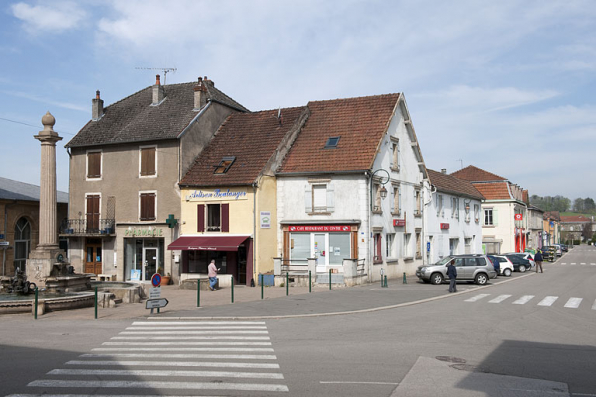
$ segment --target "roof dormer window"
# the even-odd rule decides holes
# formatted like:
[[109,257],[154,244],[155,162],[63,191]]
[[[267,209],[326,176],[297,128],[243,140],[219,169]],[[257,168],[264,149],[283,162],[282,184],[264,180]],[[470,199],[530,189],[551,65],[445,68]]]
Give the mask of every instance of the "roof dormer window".
[[233,156],[229,156],[231,157],[223,157],[220,163],[216,166],[215,167],[214,174],[223,174],[227,172],[234,162],[235,161],[235,157]]
[[339,136],[337,137],[329,137],[327,141],[324,148],[326,149],[330,149],[337,148],[337,146],[340,138]]

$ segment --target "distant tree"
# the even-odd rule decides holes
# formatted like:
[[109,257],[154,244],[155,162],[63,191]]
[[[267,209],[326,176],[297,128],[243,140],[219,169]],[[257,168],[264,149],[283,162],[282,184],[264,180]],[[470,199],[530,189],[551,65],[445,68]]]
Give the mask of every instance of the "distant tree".
[[573,211],[576,212],[583,212],[584,210],[584,200],[581,198],[577,198],[574,200],[573,207]]
[[590,240],[593,236],[593,223],[591,222],[587,222],[583,225],[582,234],[583,240],[586,241]]
[[567,198],[559,195],[553,197],[549,196],[542,197],[537,195],[532,195],[530,198],[530,204],[535,206],[543,210],[548,211],[555,211],[564,212],[568,211],[571,205],[571,201]]
[[589,198],[584,199],[584,207],[585,211],[591,212],[595,210],[596,210],[596,204],[592,198],[588,197]]
[[554,197],[554,211],[565,212],[570,208],[571,201],[568,198],[558,195]]

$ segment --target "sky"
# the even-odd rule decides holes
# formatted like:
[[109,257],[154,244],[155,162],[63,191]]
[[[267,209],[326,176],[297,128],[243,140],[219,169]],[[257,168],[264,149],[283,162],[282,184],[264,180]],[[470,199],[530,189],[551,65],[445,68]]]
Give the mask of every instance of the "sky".
[[91,101],[99,89],[105,107],[155,83],[155,74],[163,74],[163,68],[176,68],[165,75],[166,84],[194,81],[200,76],[208,76],[218,88],[252,111],[307,105],[308,101],[396,93],[404,94],[427,168],[452,173],[470,164],[503,177],[529,191],[530,195],[596,198],[596,5],[593,0],[556,1],[550,0],[390,1],[322,0],[227,0],[209,1],[103,0],[3,1],[0,6],[0,177],[39,185],[41,148],[33,136],[43,129],[41,118],[49,110],[57,120],[54,129],[64,138],[57,145],[57,189],[68,192],[69,175],[68,154],[64,146],[91,118]]

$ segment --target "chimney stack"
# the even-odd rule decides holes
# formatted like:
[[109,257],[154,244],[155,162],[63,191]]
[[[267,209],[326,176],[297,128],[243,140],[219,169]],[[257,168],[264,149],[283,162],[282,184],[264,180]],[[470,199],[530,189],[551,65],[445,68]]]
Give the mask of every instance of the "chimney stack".
[[165,98],[165,91],[163,87],[160,83],[160,75],[156,75],[156,82],[153,88],[152,105],[155,106],[159,105]]
[[444,168],[442,169],[441,170],[442,175],[443,174],[447,174],[447,170]]
[[100,92],[98,89],[96,92],[96,98],[92,100],[92,121],[96,121],[100,119],[103,115],[104,114],[103,103],[104,102],[100,97]]
[[200,109],[206,104],[207,100],[207,88],[203,79],[199,76],[197,84],[193,87],[194,93],[194,109]]

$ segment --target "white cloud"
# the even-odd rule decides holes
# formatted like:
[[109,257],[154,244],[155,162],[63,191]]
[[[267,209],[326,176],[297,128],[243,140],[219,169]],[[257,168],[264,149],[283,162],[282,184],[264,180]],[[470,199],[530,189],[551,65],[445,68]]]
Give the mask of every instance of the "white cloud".
[[22,21],[24,29],[30,34],[53,33],[58,33],[77,28],[84,19],[87,14],[77,3],[70,1],[55,1],[55,2],[40,4],[32,6],[26,3],[22,2],[14,4],[11,7],[14,16]]
[[85,107],[79,105],[66,102],[52,100],[35,95],[23,92],[11,91],[7,91],[1,90],[1,92],[7,95],[28,99],[33,101],[42,103],[63,108],[73,110],[85,112],[89,112],[89,109]]

